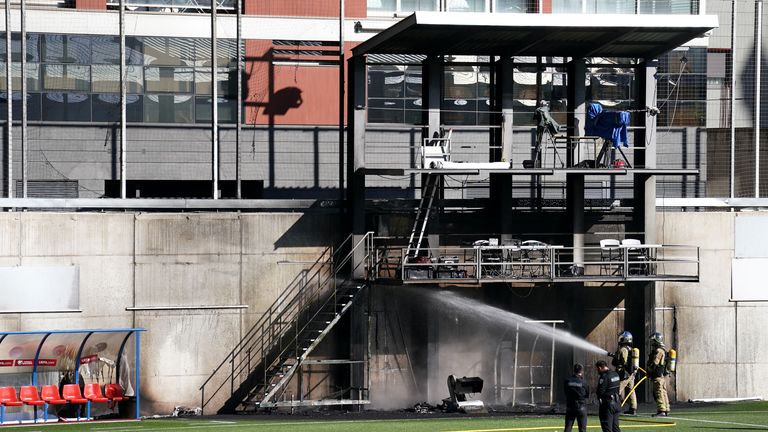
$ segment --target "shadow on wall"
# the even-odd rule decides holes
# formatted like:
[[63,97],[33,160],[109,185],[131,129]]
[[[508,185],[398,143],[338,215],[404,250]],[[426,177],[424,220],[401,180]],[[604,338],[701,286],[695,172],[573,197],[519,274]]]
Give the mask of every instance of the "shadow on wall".
[[331,211],[327,213],[320,213],[314,212],[302,214],[274,243],[274,249],[297,247],[322,247],[335,246],[342,240],[342,219],[337,211]]
[[299,108],[303,104],[302,95],[302,90],[296,87],[287,87],[279,90],[269,97],[269,101],[265,104],[264,113],[270,116],[281,116],[286,114],[291,109]]
[[[301,119],[301,112],[315,112],[322,103],[316,98],[307,99],[307,91],[311,91],[312,81],[308,83],[298,77],[298,66],[294,71],[292,85],[285,85],[286,73],[279,74],[275,62],[281,60],[291,60],[274,48],[271,41],[247,41],[246,50],[244,80],[244,121],[246,125],[266,124],[267,172],[264,178],[264,198],[294,198],[298,197],[277,189],[277,183],[295,180],[285,177],[293,173],[303,179],[308,173],[297,171],[299,167],[307,167],[311,162],[313,171],[312,186],[302,190],[312,197],[339,197],[341,193],[337,186],[342,182],[341,178],[335,189],[321,187],[320,146],[320,132],[316,127],[313,135],[312,160],[302,160],[310,151],[297,149],[297,146],[304,145],[305,140],[282,133],[277,134],[276,125],[287,116],[295,118],[297,109]],[[255,133],[251,139],[251,148],[256,148],[259,144]],[[288,158],[290,165],[286,165],[285,152],[291,152]],[[279,151],[283,151],[283,157],[275,156]],[[291,166],[286,171],[281,168]],[[278,149],[278,144],[282,144],[282,148]],[[340,149],[343,155],[343,145]],[[337,171],[331,168],[330,172]]]

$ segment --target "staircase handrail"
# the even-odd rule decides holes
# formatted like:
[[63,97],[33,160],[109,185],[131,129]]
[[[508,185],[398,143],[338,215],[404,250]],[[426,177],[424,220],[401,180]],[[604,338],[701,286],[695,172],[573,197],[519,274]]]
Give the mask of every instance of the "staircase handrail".
[[[283,315],[280,311],[289,309],[290,303],[295,300],[299,292],[301,292],[305,285],[300,283],[303,280],[311,280],[312,278],[307,277],[310,272],[316,274],[325,267],[332,263],[333,257],[337,252],[331,246],[322,251],[320,255],[308,269],[303,269],[288,285],[289,288],[279,295],[273,303],[256,322],[251,327],[236,345],[213,371],[199,389],[200,391],[204,391],[205,386],[209,383],[226,364],[234,361],[235,357],[244,351],[246,346],[253,346],[254,338],[263,333],[258,332],[259,329],[263,329],[265,323],[272,321],[273,318],[279,318]],[[203,408],[214,397],[227,381],[225,379],[220,386],[215,389],[208,399],[203,401]],[[342,245],[348,241],[345,240]]]
[[[285,337],[285,332],[281,329],[276,332],[267,332],[266,324],[288,325],[289,329],[299,317],[303,309],[294,307],[299,304],[303,306],[312,305],[329,282],[335,281],[340,271],[353,257],[359,246],[365,241],[368,251],[372,250],[373,232],[368,232],[352,246],[351,250],[340,260],[336,257],[344,251],[344,247],[353,241],[354,235],[347,236],[337,248],[326,248],[310,267],[301,271],[291,282],[288,289],[282,293],[213,371],[199,389],[202,393],[202,409],[208,404],[229,381],[234,387],[234,377],[243,372],[243,368],[250,364],[250,349],[256,347],[258,353],[263,353],[263,347],[272,347],[278,338]],[[205,388],[219,373],[227,363],[231,363],[230,380],[225,380],[205,399]],[[338,287],[334,285],[333,291],[322,305],[315,309],[312,319],[316,318],[320,312],[328,303],[329,299],[334,298]],[[360,262],[353,266],[352,273],[364,263],[370,266],[370,252]],[[236,357],[247,350],[249,351],[249,358],[241,361],[235,366]],[[317,290],[312,290],[308,299],[305,290],[311,286],[316,286]],[[286,348],[281,351],[277,358],[284,354],[291,344],[286,344]],[[261,366],[266,367],[275,361],[271,359]],[[324,272],[330,273],[325,279],[319,280]],[[268,342],[264,343],[264,338],[270,336]],[[312,282],[318,277],[317,285]],[[332,271],[326,271],[329,264]],[[306,323],[301,331],[306,330]]]
[[[358,241],[341,261],[338,265],[334,265],[334,272],[326,281],[332,280],[335,281],[339,273],[347,263],[353,259],[358,247],[365,243],[366,250],[364,256],[358,263],[354,264],[350,272],[352,276],[345,278],[341,284],[334,285],[332,293],[324,300],[320,306],[315,308],[313,314],[304,324],[300,329],[297,327],[292,340],[290,341],[282,351],[275,356],[277,360],[282,359],[290,349],[297,349],[299,335],[303,334],[311,324],[326,307],[332,301],[336,302],[337,295],[339,286],[354,279],[355,272],[361,265],[365,265],[370,269],[373,232],[368,232]],[[280,389],[276,387],[265,396],[262,402],[266,402]],[[302,358],[307,354],[303,353],[300,357]],[[296,321],[300,317],[296,315]]]

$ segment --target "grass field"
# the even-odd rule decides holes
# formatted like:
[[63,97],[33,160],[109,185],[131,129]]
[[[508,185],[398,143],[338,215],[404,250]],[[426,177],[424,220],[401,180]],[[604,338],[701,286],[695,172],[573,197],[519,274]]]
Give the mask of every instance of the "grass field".
[[[440,418],[424,415],[417,418],[376,420],[368,419],[370,412],[362,415],[350,414],[348,419],[335,419],[309,418],[300,415],[290,416],[284,415],[241,417],[203,417],[199,418],[146,420],[131,422],[101,422],[47,425],[5,426],[1,429],[50,432],[61,431],[142,432],[180,430],[228,431],[289,432],[299,431],[336,432],[356,431],[371,432],[425,432],[429,431],[466,432],[559,431],[564,427],[560,416],[505,416],[475,417],[457,416]],[[692,407],[677,407],[669,418],[656,419],[649,416],[622,417],[622,429],[629,431],[768,431],[768,402],[751,402],[747,403],[721,404]],[[589,431],[600,430],[597,417],[589,417]]]

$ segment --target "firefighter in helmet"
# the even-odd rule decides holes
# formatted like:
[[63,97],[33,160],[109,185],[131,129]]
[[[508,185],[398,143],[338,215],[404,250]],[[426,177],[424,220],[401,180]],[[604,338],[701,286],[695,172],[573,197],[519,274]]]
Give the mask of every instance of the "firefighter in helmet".
[[667,354],[663,340],[663,335],[659,332],[655,332],[650,337],[651,349],[649,353],[647,365],[649,377],[652,379],[654,397],[657,407],[657,416],[667,416],[670,409],[667,391]]
[[620,397],[622,401],[629,395],[630,408],[624,414],[635,415],[637,411],[637,399],[636,394],[632,391],[634,387],[636,374],[639,364],[639,350],[633,348],[633,335],[628,331],[624,331],[618,335],[618,346],[617,350],[612,357],[612,365],[619,376],[621,380],[619,388]]

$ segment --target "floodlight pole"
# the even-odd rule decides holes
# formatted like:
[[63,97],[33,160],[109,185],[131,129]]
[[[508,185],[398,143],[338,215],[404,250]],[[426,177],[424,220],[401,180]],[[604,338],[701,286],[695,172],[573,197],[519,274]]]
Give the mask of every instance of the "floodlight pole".
[[339,118],[339,169],[338,175],[340,199],[344,199],[344,165],[345,117],[345,48],[344,25],[345,7],[344,0],[339,0],[339,8],[340,12],[339,17]]
[[735,58],[734,54],[736,49],[736,23],[737,17],[736,13],[737,7],[737,0],[732,0],[731,29],[731,61],[730,104],[730,197],[735,198],[735,87],[736,83],[733,63]]
[[11,0],[5,0],[6,36],[6,89],[7,111],[6,134],[7,142],[7,198],[13,198],[13,153],[12,134],[13,120],[12,97],[13,93],[12,88],[12,39],[11,16]]
[[235,168],[236,174],[236,198],[241,200],[242,196],[241,171],[241,160],[240,147],[242,124],[242,58],[242,10],[243,0],[236,0],[237,5],[236,14],[236,56],[237,60],[236,71],[237,75],[236,116],[235,146],[236,160],[236,164]]
[[27,199],[28,193],[28,149],[27,142],[28,138],[27,129],[27,93],[26,70],[27,63],[26,56],[27,51],[26,34],[26,0],[20,0],[20,16],[21,60],[21,114],[22,122],[21,135],[22,157],[22,197]]
[[218,113],[217,66],[217,6],[218,0],[211,0],[211,83],[212,87],[211,91],[212,117],[211,125],[212,141],[212,194],[214,200],[219,198],[218,189],[219,191],[219,153],[218,130]]
[[127,199],[127,180],[126,175],[127,169],[127,162],[126,158],[127,152],[126,145],[127,139],[126,135],[127,131],[127,98],[126,47],[125,24],[125,0],[120,0],[119,5],[119,10],[120,66],[120,148],[120,195],[121,199]]
[[756,27],[755,50],[755,121],[754,135],[755,155],[755,198],[760,198],[760,142],[761,112],[761,96],[760,98],[761,86],[762,34],[762,22],[763,0],[756,0]]

